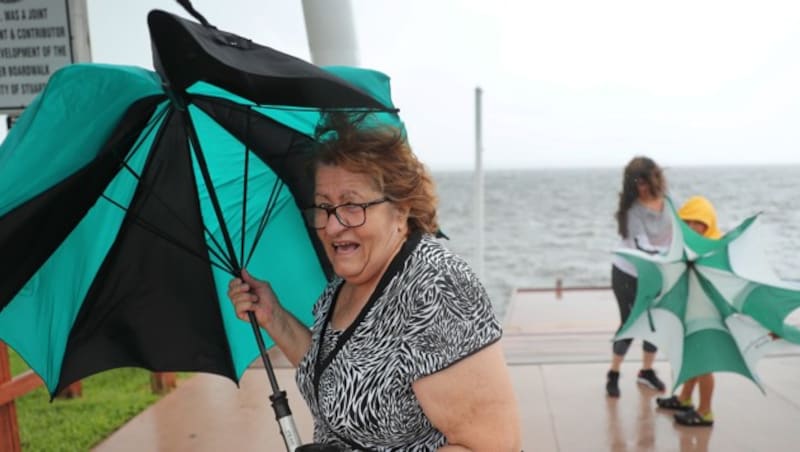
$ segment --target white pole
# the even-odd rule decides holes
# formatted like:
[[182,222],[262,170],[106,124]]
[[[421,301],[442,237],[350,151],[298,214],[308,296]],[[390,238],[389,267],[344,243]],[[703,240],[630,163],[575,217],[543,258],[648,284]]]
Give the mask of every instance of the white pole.
[[357,43],[352,17],[352,11],[350,0],[303,0],[302,2],[312,64],[320,66],[336,65],[359,66]]
[[482,162],[482,89],[476,86],[475,93],[475,154],[474,207],[476,234],[476,248],[475,271],[479,278],[483,278],[484,267],[484,180]]
[[92,61],[88,17],[88,12],[86,0],[70,0],[68,1],[71,42],[74,62],[88,62]]

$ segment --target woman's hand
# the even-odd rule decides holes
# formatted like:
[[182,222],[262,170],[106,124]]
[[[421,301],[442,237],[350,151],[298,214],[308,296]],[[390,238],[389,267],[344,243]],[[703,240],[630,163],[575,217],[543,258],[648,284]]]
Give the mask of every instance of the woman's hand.
[[248,312],[254,312],[257,322],[270,336],[295,368],[310,348],[311,340],[310,331],[289,312],[282,307],[269,283],[255,278],[243,269],[241,278],[234,278],[229,284],[228,296],[233,303],[237,317],[242,320],[249,321]]
[[236,314],[238,318],[245,321],[249,321],[248,312],[252,312],[255,314],[258,324],[264,328],[268,329],[274,318],[276,312],[280,307],[278,300],[269,283],[255,278],[243,269],[242,272],[242,278],[234,278],[229,284],[228,297],[233,303]]

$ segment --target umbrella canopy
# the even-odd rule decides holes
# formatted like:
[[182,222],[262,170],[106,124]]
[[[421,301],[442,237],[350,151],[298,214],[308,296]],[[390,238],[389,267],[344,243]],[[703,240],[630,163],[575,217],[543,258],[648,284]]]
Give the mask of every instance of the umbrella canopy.
[[637,294],[631,314],[614,339],[637,338],[650,341],[666,349],[672,367],[674,388],[690,378],[711,372],[726,371],[741,374],[761,386],[756,373],[756,363],[774,342],[772,332],[784,340],[800,345],[800,330],[786,323],[786,318],[800,306],[800,284],[784,281],[777,277],[769,265],[759,239],[757,215],[749,218],[718,241],[702,237],[677,218],[672,203],[667,203],[673,218],[673,232],[671,246],[663,253],[649,254],[638,250],[620,249],[615,251],[635,264],[638,274]]
[[[311,203],[313,184],[307,165],[312,151],[313,133],[323,107],[385,112],[386,121],[398,122],[390,99],[388,77],[376,72],[351,68],[321,68],[214,28],[201,26],[157,10],[148,16],[159,73],[133,67],[92,64],[69,65],[53,75],[42,93],[27,108],[0,147],[0,327],[0,338],[14,348],[55,394],[75,380],[111,368],[133,366],[158,371],[200,371],[224,375],[236,381],[258,354],[251,327],[237,319],[225,294],[228,280],[244,267],[269,280],[285,307],[305,324],[311,324],[311,307],[325,284],[329,266],[314,233],[304,225],[299,209]],[[177,55],[193,55],[192,59],[171,60]]]

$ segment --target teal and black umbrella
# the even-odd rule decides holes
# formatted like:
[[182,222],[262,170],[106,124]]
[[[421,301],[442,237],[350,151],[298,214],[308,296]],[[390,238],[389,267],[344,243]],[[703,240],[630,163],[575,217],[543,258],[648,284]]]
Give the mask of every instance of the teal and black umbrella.
[[[155,10],[148,17],[158,73],[134,67],[93,64],[69,65],[53,75],[45,89],[24,112],[0,147],[0,338],[16,350],[45,383],[51,394],[86,376],[112,368],[139,367],[157,371],[192,371],[216,373],[237,381],[259,352],[253,328],[237,319],[226,296],[227,282],[243,268],[269,280],[285,307],[307,325],[312,321],[311,309],[331,271],[313,231],[305,227],[299,209],[312,204],[313,180],[308,168],[315,128],[324,111],[375,112],[397,122],[389,93],[388,77],[376,72],[351,68],[323,69],[238,36]],[[271,340],[254,328],[263,353]],[[273,389],[278,389],[267,361]]]
[[620,249],[615,251],[635,264],[638,274],[637,295],[630,315],[614,339],[635,338],[647,340],[664,348],[672,367],[674,388],[693,377],[708,373],[724,371],[740,374],[761,386],[756,370],[758,360],[774,346],[785,341],[800,345],[800,329],[786,322],[791,313],[800,308],[800,283],[780,279],[772,270],[760,241],[757,215],[751,217],[716,241],[699,235],[678,218],[672,205],[667,203],[673,217],[672,240],[669,248],[660,253],[648,253],[640,250]]

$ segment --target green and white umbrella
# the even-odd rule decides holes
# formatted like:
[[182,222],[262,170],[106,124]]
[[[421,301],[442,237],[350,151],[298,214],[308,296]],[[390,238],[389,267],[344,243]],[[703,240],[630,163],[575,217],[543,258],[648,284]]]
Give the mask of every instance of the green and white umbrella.
[[785,341],[800,344],[800,329],[786,323],[787,317],[800,306],[800,284],[779,279],[771,268],[759,239],[758,215],[749,218],[719,240],[708,239],[699,235],[678,218],[672,205],[668,203],[673,219],[672,245],[663,252],[651,254],[640,250],[620,249],[614,251],[634,264],[638,273],[637,295],[630,315],[614,339],[635,338],[649,341],[665,349],[672,367],[674,388],[692,377],[712,372],[728,371],[740,374],[752,380],[763,390],[755,370],[758,360],[778,342]]

